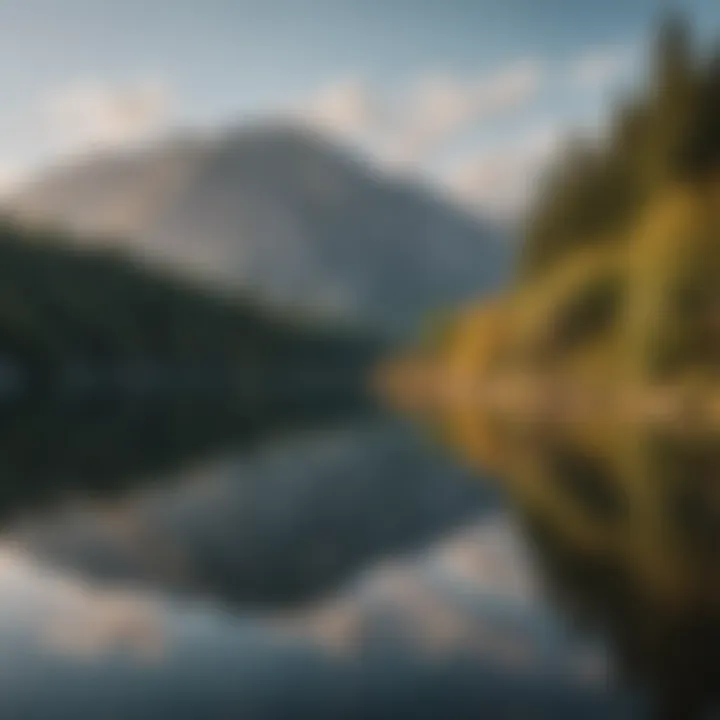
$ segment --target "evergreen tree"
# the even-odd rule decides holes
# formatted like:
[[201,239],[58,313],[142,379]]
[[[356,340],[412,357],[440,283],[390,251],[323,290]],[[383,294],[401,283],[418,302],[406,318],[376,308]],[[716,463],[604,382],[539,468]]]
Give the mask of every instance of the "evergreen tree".
[[720,54],[704,65],[696,60],[690,30],[682,18],[672,15],[661,26],[652,59],[651,88],[621,109],[612,125],[607,142],[595,146],[575,140],[541,184],[542,188],[528,218],[522,270],[524,277],[536,275],[578,248],[599,243],[624,243],[624,232],[640,214],[649,201],[672,184],[707,179],[720,165]]

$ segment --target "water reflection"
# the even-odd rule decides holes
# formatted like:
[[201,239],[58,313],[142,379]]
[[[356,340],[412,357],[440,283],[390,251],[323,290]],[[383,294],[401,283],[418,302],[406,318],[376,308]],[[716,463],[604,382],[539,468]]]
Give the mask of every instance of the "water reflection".
[[207,717],[294,718],[436,717],[527,716],[543,718],[630,717],[635,703],[607,696],[606,662],[601,648],[574,643],[561,620],[543,605],[511,521],[501,512],[453,535],[426,555],[383,563],[325,601],[298,610],[279,613],[222,609],[210,602],[177,602],[157,593],[105,591],[76,577],[50,571],[18,551],[5,550],[0,567],[0,709],[5,717],[45,718],[61,707],[62,717],[183,718]]
[[5,534],[54,566],[82,570],[85,575],[104,582],[152,586],[187,594],[210,595],[229,603],[262,606],[303,602],[335,588],[339,583],[383,555],[415,549],[498,505],[497,493],[425,446],[408,428],[386,419],[348,421],[344,425],[298,430],[293,437],[283,436],[223,454],[214,460],[189,465],[160,484],[142,485],[120,497],[79,494],[44,510],[29,511],[7,523]]
[[445,437],[470,463],[482,468],[491,463],[534,549],[538,567],[558,606],[586,632],[599,633],[609,641],[613,662],[626,686],[644,691],[661,717],[696,718],[720,702],[720,541],[720,446],[716,432],[694,422],[653,424],[623,423],[611,417],[598,417],[572,422],[517,422],[467,407],[444,412]]
[[670,716],[689,717],[716,700],[720,606],[717,558],[717,443],[713,434],[587,422],[564,426],[511,423],[463,404],[436,409],[429,423],[442,444],[403,423],[357,407],[273,419],[253,424],[216,401],[195,403],[59,406],[6,409],[7,440],[0,447],[4,476],[0,546],[0,708],[3,717],[46,718],[58,707],[66,717],[179,718],[393,717],[641,717],[654,708]]
[[189,463],[290,433],[297,429],[338,421],[348,416],[373,414],[373,407],[353,393],[331,398],[313,397],[275,404],[266,400],[258,403],[238,402],[236,396],[220,389],[216,392],[178,393],[115,392],[24,397],[0,404],[0,517],[11,517],[24,509],[51,506],[64,498],[121,496],[136,487],[156,483],[182,469]]
[[559,616],[547,607],[532,574],[521,535],[501,505],[497,490],[429,445],[404,424],[346,406],[321,413],[285,413],[253,424],[233,406],[214,401],[130,402],[104,402],[5,408],[6,441],[0,445],[4,475],[0,553],[0,711],[4,717],[172,718],[217,717],[438,717],[450,711],[455,718],[510,710],[542,717],[598,716],[630,706],[604,692],[608,667],[601,647],[575,642]]

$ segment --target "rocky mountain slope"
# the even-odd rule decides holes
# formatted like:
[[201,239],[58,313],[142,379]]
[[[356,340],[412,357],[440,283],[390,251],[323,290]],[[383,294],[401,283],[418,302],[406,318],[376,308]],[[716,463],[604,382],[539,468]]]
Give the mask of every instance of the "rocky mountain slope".
[[9,202],[11,210],[25,220],[60,226],[95,241],[119,242],[152,259],[178,264],[186,270],[246,291],[262,302],[350,324],[396,332],[414,329],[431,310],[453,305],[497,286],[506,280],[511,251],[502,230],[471,216],[420,185],[388,177],[312,132],[289,124],[261,124],[206,138],[184,138],[135,152],[94,158],[54,169],[26,187]]

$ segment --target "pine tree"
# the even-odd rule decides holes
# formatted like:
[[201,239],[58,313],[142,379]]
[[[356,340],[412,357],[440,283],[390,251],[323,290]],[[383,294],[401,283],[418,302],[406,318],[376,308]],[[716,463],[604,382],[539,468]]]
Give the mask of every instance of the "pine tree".
[[580,247],[599,243],[623,242],[623,233],[652,198],[674,183],[703,180],[720,165],[720,54],[704,67],[696,61],[690,29],[682,17],[673,15],[667,18],[659,31],[652,59],[652,87],[619,110],[606,143],[596,148],[576,141],[542,182],[542,191],[529,215],[522,267],[524,278],[537,274]]

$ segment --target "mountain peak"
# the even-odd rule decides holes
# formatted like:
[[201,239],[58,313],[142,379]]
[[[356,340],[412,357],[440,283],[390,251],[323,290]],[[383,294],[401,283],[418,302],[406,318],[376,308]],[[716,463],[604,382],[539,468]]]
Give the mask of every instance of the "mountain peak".
[[172,264],[256,296],[262,302],[386,330],[408,329],[417,325],[429,310],[461,302],[503,282],[509,266],[510,248],[498,232],[423,187],[386,176],[312,128],[287,121],[259,122],[194,141],[170,142],[127,155],[91,158],[70,168],[57,169],[29,186],[13,201],[12,210],[29,221],[51,222],[86,237],[114,237],[140,255]]

